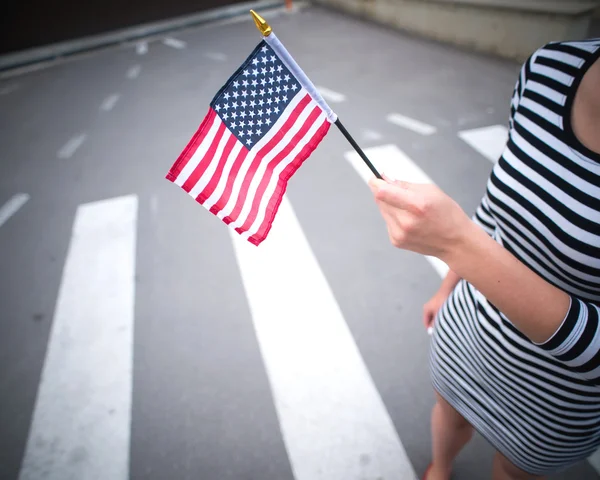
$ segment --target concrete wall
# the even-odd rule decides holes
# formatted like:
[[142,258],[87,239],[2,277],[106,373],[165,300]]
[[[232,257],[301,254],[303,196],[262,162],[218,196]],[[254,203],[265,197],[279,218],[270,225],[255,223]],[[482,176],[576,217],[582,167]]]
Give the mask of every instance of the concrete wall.
[[583,38],[587,37],[593,11],[600,5],[600,1],[591,0],[477,0],[313,0],[319,3],[410,32],[484,52],[495,54],[522,62],[536,49],[548,41]]

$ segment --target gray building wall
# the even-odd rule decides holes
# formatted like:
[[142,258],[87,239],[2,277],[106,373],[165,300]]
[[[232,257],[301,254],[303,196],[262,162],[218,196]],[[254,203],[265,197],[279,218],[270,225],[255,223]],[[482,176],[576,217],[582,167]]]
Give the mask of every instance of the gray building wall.
[[591,31],[593,14],[600,8],[600,1],[596,0],[313,0],[317,3],[341,10],[413,33],[520,61],[525,60],[530,53],[548,41],[586,38]]

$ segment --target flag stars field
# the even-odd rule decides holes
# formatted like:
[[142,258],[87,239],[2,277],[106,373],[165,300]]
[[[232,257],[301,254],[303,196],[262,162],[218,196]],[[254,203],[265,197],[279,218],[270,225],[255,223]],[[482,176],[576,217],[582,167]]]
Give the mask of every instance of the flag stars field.
[[[259,127],[263,125],[271,126],[274,117],[280,114],[287,104],[290,98],[286,93],[289,91],[296,92],[300,87],[296,79],[292,78],[288,70],[276,57],[269,46],[265,45],[260,49],[260,53],[253,58],[251,63],[255,65],[271,63],[271,67],[253,68],[244,68],[241,75],[235,78],[215,102],[214,109],[225,122],[228,128],[234,132],[240,139],[244,139],[246,145],[254,145],[261,137],[264,131],[259,128],[253,130],[245,128],[254,126],[254,121],[245,122],[244,119],[258,117],[256,124]],[[243,100],[238,101],[239,98],[245,99],[249,97],[253,99],[249,101]],[[277,85],[274,87],[267,87],[267,85]],[[252,80],[246,79],[253,76]]]

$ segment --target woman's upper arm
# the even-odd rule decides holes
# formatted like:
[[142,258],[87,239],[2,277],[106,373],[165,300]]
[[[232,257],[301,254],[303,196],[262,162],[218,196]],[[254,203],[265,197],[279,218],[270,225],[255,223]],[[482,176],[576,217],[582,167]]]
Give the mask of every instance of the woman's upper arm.
[[571,302],[570,307],[562,323],[553,336],[543,343],[538,345],[567,366],[578,373],[584,378],[600,383],[600,308],[596,303],[586,302],[571,296]]

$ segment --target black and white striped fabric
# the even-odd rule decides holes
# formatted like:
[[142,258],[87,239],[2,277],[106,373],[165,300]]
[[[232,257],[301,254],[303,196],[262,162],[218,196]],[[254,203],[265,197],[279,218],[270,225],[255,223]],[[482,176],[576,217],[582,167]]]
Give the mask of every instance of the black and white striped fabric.
[[600,39],[577,42],[557,42],[548,44],[534,53],[523,66],[512,97],[508,144],[489,178],[486,192],[473,218],[486,232],[536,273],[571,295],[571,307],[562,325],[549,341],[541,345],[534,344],[518,331],[503,314],[470,284],[461,280],[439,313],[432,342],[431,359],[432,378],[435,388],[501,452],[520,468],[533,474],[542,475],[559,470],[590,455],[600,443],[600,155],[588,149],[576,137],[571,126],[571,110],[578,86],[589,68],[600,56]]

